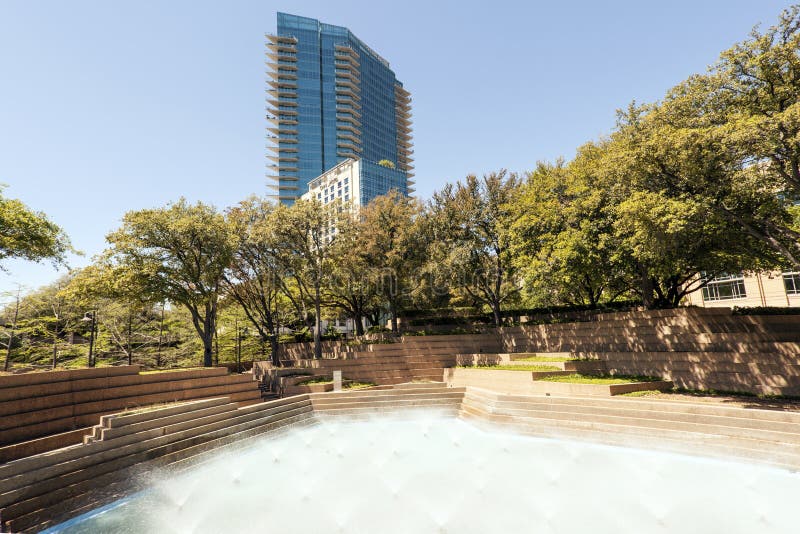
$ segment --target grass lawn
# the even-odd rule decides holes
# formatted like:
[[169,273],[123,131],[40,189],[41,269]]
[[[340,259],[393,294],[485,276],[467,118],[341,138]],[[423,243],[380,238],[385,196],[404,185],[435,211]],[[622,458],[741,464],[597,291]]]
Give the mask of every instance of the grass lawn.
[[357,382],[353,381],[343,385],[343,389],[362,389],[367,388],[374,387],[378,384],[367,382]]
[[558,356],[547,357],[545,356],[533,356],[525,358],[517,358],[513,361],[536,362],[559,362],[574,361],[578,361],[578,358]]
[[637,376],[597,376],[581,375],[577,374],[552,376],[541,378],[542,381],[590,384],[599,384],[608,385],[625,384],[635,382],[649,382],[662,380],[658,378]]
[[626,393],[619,396],[634,397],[647,397],[661,395],[665,393],[658,390],[646,390],[644,391],[638,391]]
[[333,382],[332,378],[327,376],[319,376],[300,381],[294,385],[300,386],[316,384],[325,384]]
[[555,371],[562,371],[559,367],[554,366],[542,365],[494,365],[492,366],[461,366],[461,368],[487,370],[501,370],[524,371],[536,371],[540,372]]
[[[316,384],[326,384],[333,383],[332,377],[322,376],[317,376],[319,377],[310,378],[297,383],[296,386],[302,386]],[[342,388],[345,389],[360,389],[377,386],[376,384],[369,382],[346,381],[344,378]]]

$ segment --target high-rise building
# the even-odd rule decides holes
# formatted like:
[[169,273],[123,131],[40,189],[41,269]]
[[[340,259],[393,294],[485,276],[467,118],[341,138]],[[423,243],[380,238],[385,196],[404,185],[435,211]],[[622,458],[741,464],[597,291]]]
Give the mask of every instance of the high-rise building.
[[267,35],[268,94],[268,173],[275,198],[285,203],[292,203],[308,190],[309,182],[348,158],[360,160],[362,178],[360,203],[365,204],[371,199],[394,188],[407,195],[413,192],[413,155],[411,132],[411,98],[386,61],[346,28],[322,23],[313,19],[278,12],[276,35]]

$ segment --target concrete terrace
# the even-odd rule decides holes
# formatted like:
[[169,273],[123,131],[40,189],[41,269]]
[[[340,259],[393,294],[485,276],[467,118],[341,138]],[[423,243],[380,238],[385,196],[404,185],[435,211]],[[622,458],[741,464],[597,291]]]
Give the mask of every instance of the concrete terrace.
[[183,469],[225,448],[246,446],[252,439],[335,418],[367,419],[384,416],[407,417],[421,412],[461,418],[490,430],[507,430],[541,437],[584,440],[629,447],[639,447],[761,463],[795,470],[800,469],[800,412],[757,409],[716,404],[634,398],[546,397],[501,394],[473,387],[446,387],[443,383],[409,384],[369,390],[306,394],[241,407],[226,397],[189,402],[157,409],[129,412],[103,417],[80,444],[0,464],[0,509],[6,530],[31,533],[117,499],[139,488],[140,476],[155,468]]

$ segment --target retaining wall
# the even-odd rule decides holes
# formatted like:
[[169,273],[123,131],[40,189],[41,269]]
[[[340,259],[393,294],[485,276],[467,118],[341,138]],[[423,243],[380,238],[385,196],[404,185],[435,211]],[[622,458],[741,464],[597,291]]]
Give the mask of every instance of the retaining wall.
[[79,441],[81,430],[95,423],[101,415],[133,407],[226,395],[234,402],[251,403],[261,400],[258,384],[250,375],[229,375],[225,368],[216,368],[141,374],[139,366],[116,367],[22,374],[0,377],[0,462],[55,448]]

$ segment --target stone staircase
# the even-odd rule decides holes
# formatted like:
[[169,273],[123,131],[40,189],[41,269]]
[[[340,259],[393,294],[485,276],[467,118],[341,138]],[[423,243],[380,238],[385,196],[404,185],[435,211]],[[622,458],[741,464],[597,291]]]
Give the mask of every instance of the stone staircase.
[[6,531],[38,530],[51,524],[56,517],[74,516],[82,511],[116,499],[135,489],[134,481],[147,470],[181,462],[227,445],[240,444],[245,439],[287,427],[313,423],[312,405],[307,395],[241,407],[228,397],[209,399],[141,412],[121,413],[103,417],[99,425],[92,428],[84,443],[0,464],[0,510]]
[[0,464],[0,513],[4,522],[1,528],[16,532],[36,531],[117,499],[138,489],[134,481],[153,468],[183,469],[214,456],[222,448],[243,446],[255,437],[327,420],[368,420],[380,416],[415,417],[421,414],[461,418],[492,431],[509,431],[548,438],[585,440],[628,447],[637,447],[756,462],[796,470],[800,469],[800,411],[767,410],[707,403],[653,400],[645,398],[551,397],[499,394],[472,387],[447,388],[443,383],[409,383],[363,391],[306,394],[242,407],[225,397],[188,402],[150,410],[129,411],[102,417],[82,444]]
[[727,458],[745,459],[797,470],[800,466],[800,412],[764,410],[677,401],[653,401],[642,398],[558,397],[540,397],[500,394],[476,388],[467,388],[459,415],[466,419],[543,437],[589,440],[608,444],[647,448]]
[[215,368],[149,373],[140,373],[140,366],[127,366],[25,374],[0,377],[0,462],[79,442],[86,428],[96,422],[100,416],[121,410],[155,404],[214,397],[224,395],[242,405],[261,401],[258,385],[249,374],[229,374],[226,368]]

